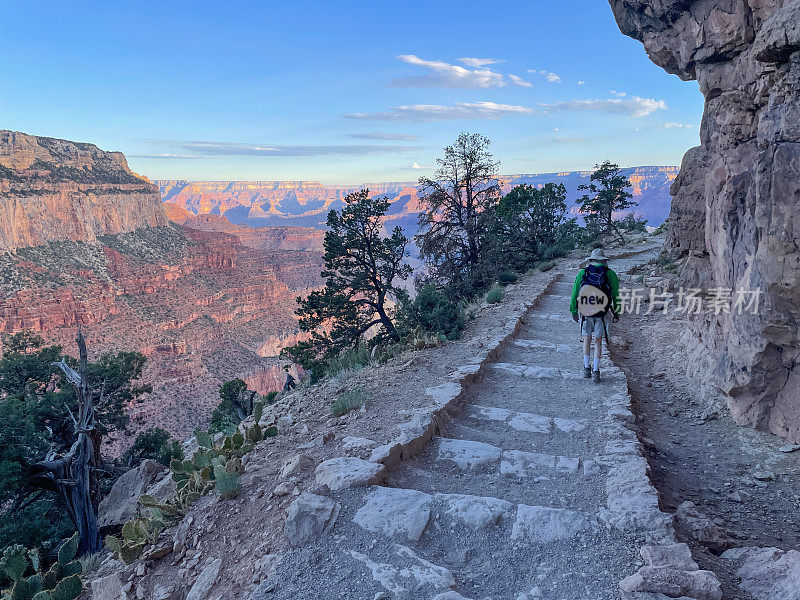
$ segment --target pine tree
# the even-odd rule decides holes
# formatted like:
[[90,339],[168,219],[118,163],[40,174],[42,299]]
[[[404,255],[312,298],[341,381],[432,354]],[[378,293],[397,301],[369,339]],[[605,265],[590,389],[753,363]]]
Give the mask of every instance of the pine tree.
[[630,200],[633,196],[628,190],[632,185],[628,178],[622,175],[622,171],[618,165],[605,160],[602,164],[596,165],[589,184],[580,185],[577,189],[590,192],[582,196],[578,201],[581,212],[585,214],[588,227],[595,226],[607,234],[614,232],[620,239],[624,240],[613,220],[613,214],[638,204]]
[[419,217],[419,232],[416,237],[422,256],[430,266],[432,276],[458,293],[469,296],[476,292],[491,279],[492,274],[486,272],[484,245],[487,240],[494,209],[500,197],[498,174],[499,163],[494,160],[489,150],[490,140],[482,135],[463,132],[454,144],[445,148],[443,158],[437,159],[438,167],[433,179],[420,178],[421,202],[424,208]]
[[283,350],[283,354],[310,371],[315,379],[322,375],[326,364],[346,350],[355,348],[371,328],[377,327],[376,340],[400,341],[393,319],[393,306],[398,296],[398,282],[407,279],[412,268],[404,262],[408,240],[400,228],[396,227],[388,237],[381,237],[383,222],[389,203],[385,198],[369,197],[368,190],[362,190],[348,195],[345,199],[346,206],[340,211],[332,210],[328,215],[324,246],[324,269],[321,274],[326,280],[324,288],[298,300],[299,329],[311,333],[311,338]]

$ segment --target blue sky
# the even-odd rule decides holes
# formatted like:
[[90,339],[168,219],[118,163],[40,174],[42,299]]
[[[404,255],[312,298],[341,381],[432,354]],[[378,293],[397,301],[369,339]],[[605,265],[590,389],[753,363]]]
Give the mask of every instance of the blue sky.
[[490,136],[504,174],[586,169],[606,158],[624,165],[678,164],[684,151],[698,143],[702,99],[695,82],[683,82],[649,62],[640,43],[621,35],[605,0],[461,1],[217,2],[48,2],[0,2],[0,128],[94,143],[105,149],[125,152],[133,169],[151,178],[206,179],[311,179],[331,183],[408,180],[431,174],[437,155],[463,130]]

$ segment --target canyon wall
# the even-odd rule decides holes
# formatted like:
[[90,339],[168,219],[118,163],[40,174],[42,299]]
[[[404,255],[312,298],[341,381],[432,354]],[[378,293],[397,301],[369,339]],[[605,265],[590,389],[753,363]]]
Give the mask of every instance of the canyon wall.
[[[166,213],[157,188],[130,172],[122,154],[103,152],[94,146],[3,131],[0,137],[0,239],[4,245],[0,257],[0,334],[29,330],[73,353],[75,328],[81,325],[93,358],[106,351],[137,350],[148,356],[143,380],[153,385],[153,393],[127,409],[132,417],[132,432],[157,425],[184,439],[199,425],[206,425],[217,402],[220,383],[239,376],[263,393],[281,386],[285,375],[275,354],[263,354],[262,347],[276,348],[296,332],[295,298],[321,285],[321,231],[298,227],[258,229],[232,225],[221,216]],[[119,439],[105,450],[118,451],[126,439]]]
[[[386,217],[388,229],[400,224],[409,236],[416,233],[418,215],[421,210],[418,187],[415,182],[383,182],[346,186],[325,185],[312,181],[204,181],[196,182],[159,180],[155,181],[165,203],[178,219],[189,218],[180,212],[198,215],[224,215],[230,222],[258,227],[297,225],[323,229],[330,209],[340,209],[347,194],[365,188],[370,189],[370,194],[386,196],[391,204]],[[639,205],[634,211],[648,220],[652,226],[659,226],[668,215],[670,201],[669,188],[678,173],[676,166],[642,166],[626,168],[623,172],[631,180],[634,199]],[[577,188],[581,184],[587,183],[591,174],[588,170],[556,173],[502,175],[500,182],[505,193],[520,183],[541,186],[549,182],[563,183],[567,189],[567,198],[571,213],[577,215],[576,201],[581,195]],[[195,221],[192,226],[211,227]]]
[[133,231],[141,228],[167,225],[168,221],[159,201],[158,188],[129,170],[124,156],[118,152],[105,152],[93,145],[6,131],[0,131],[0,251],[14,251],[18,248],[38,245],[53,241],[94,241],[98,236]]
[[759,313],[733,311],[698,315],[691,324],[696,335],[716,359],[714,382],[729,398],[729,407],[737,421],[800,442],[800,246],[800,0],[609,0],[621,32],[641,41],[652,62],[685,80],[697,79],[706,102],[701,128],[701,145],[685,154],[680,176],[675,180],[667,251],[684,260],[683,283],[703,285],[707,289],[761,290],[763,294]]

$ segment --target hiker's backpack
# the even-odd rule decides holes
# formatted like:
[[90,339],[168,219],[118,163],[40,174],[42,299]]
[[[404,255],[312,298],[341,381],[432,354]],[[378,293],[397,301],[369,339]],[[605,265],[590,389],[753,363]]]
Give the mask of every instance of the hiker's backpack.
[[584,271],[582,279],[580,284],[580,288],[589,285],[599,289],[607,296],[608,301],[604,309],[599,311],[595,314],[588,316],[604,316],[610,309],[613,300],[611,286],[607,277],[608,267],[604,265],[590,264]]

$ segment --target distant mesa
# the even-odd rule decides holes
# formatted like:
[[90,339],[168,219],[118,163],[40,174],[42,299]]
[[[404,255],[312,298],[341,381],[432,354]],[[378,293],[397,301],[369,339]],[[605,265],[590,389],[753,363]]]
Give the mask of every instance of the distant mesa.
[[[414,182],[384,182],[342,186],[325,185],[315,181],[201,181],[196,182],[156,180],[165,204],[179,207],[193,214],[222,214],[232,223],[256,227],[294,225],[323,229],[329,210],[341,208],[346,194],[368,187],[372,195],[386,196],[390,202],[387,221],[393,226],[399,223],[409,235],[416,232],[416,217],[421,210],[418,185]],[[648,220],[649,225],[659,226],[669,214],[671,197],[668,191],[678,172],[678,166],[643,166],[628,168],[622,172],[631,180],[634,199],[640,203],[633,212]],[[501,179],[503,190],[507,192],[516,185],[527,184],[540,187],[549,182],[562,183],[566,186],[571,215],[578,215],[576,201],[581,195],[578,186],[589,181],[590,171],[503,175]]]

